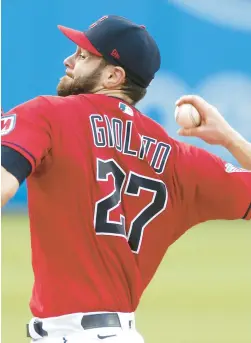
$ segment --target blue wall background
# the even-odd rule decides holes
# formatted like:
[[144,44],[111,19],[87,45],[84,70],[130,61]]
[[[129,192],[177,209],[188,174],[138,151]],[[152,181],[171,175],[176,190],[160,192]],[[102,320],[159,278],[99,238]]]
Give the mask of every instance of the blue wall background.
[[[54,94],[59,79],[64,73],[63,59],[75,50],[74,44],[64,38],[57,28],[57,23],[83,30],[100,17],[106,14],[116,14],[124,16],[140,24],[144,24],[158,42],[162,56],[162,68],[150,87],[147,97],[139,106],[143,111],[161,123],[172,136],[176,137],[177,126],[174,120],[174,104],[178,97],[187,93],[198,93],[218,107],[233,126],[243,134],[247,139],[251,139],[251,3],[244,0],[213,0],[209,1],[189,0],[128,0],[124,2],[96,0],[92,2],[81,0],[44,0],[40,1],[30,0],[2,0],[2,106],[5,111],[22,102],[41,94]],[[235,162],[226,151],[218,147],[208,146],[196,139],[181,139],[208,149],[229,161]],[[26,186],[22,186],[15,198],[11,202],[8,208],[18,208],[26,205]]]

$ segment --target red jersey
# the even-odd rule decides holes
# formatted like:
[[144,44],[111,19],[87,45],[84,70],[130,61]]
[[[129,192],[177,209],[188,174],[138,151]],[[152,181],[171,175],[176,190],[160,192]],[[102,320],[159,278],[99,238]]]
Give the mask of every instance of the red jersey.
[[33,315],[44,318],[78,312],[112,311],[129,312],[135,311],[144,290],[152,278],[168,247],[187,230],[196,224],[211,219],[251,219],[251,173],[234,167],[206,151],[177,141],[169,137],[161,126],[121,100],[103,95],[90,95],[62,97],[49,96],[36,98],[13,109],[2,118],[3,131],[2,143],[18,151],[29,160],[32,166],[32,174],[27,178],[33,268],[35,279],[32,297],[30,304]]

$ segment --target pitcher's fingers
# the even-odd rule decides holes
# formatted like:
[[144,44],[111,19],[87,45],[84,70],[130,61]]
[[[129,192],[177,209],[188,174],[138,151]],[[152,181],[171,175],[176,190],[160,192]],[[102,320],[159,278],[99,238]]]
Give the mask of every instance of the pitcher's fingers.
[[181,128],[176,132],[181,136],[186,136],[199,137],[202,133],[203,135],[204,129],[205,128],[198,126],[200,127],[188,128],[190,129]]
[[177,100],[176,105],[176,106],[180,106],[183,104],[190,104],[192,105],[198,110],[202,117],[204,116],[206,110],[207,110],[212,106],[201,97],[196,95],[186,95]]
[[187,129],[182,128],[178,130],[177,133],[181,136],[196,136],[196,128],[193,128]]

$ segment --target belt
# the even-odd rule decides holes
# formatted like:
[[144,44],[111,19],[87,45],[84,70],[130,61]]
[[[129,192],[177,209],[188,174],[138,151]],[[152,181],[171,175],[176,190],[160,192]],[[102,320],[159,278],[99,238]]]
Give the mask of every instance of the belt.
[[[97,314],[83,315],[81,322],[81,326],[82,326],[84,330],[109,327],[120,328],[122,327],[121,324],[119,317],[117,313],[99,313],[101,314]],[[43,328],[43,323],[44,322],[37,320],[32,324],[32,328],[39,336],[44,337],[48,336],[48,332],[46,332]],[[26,327],[27,329],[27,337],[32,337],[30,331],[30,326],[28,323]],[[134,321],[129,321],[129,325],[128,329],[132,327],[132,322]]]

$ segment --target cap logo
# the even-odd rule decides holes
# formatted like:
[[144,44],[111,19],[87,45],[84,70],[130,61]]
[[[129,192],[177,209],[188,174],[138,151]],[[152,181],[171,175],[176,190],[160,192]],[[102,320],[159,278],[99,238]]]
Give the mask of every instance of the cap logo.
[[113,49],[112,53],[111,51],[111,56],[112,56],[116,59],[120,59],[120,56],[117,50],[115,49]]
[[89,28],[93,28],[94,27],[98,24],[106,19],[108,19],[108,16],[104,16],[102,17],[95,22],[89,26]]

